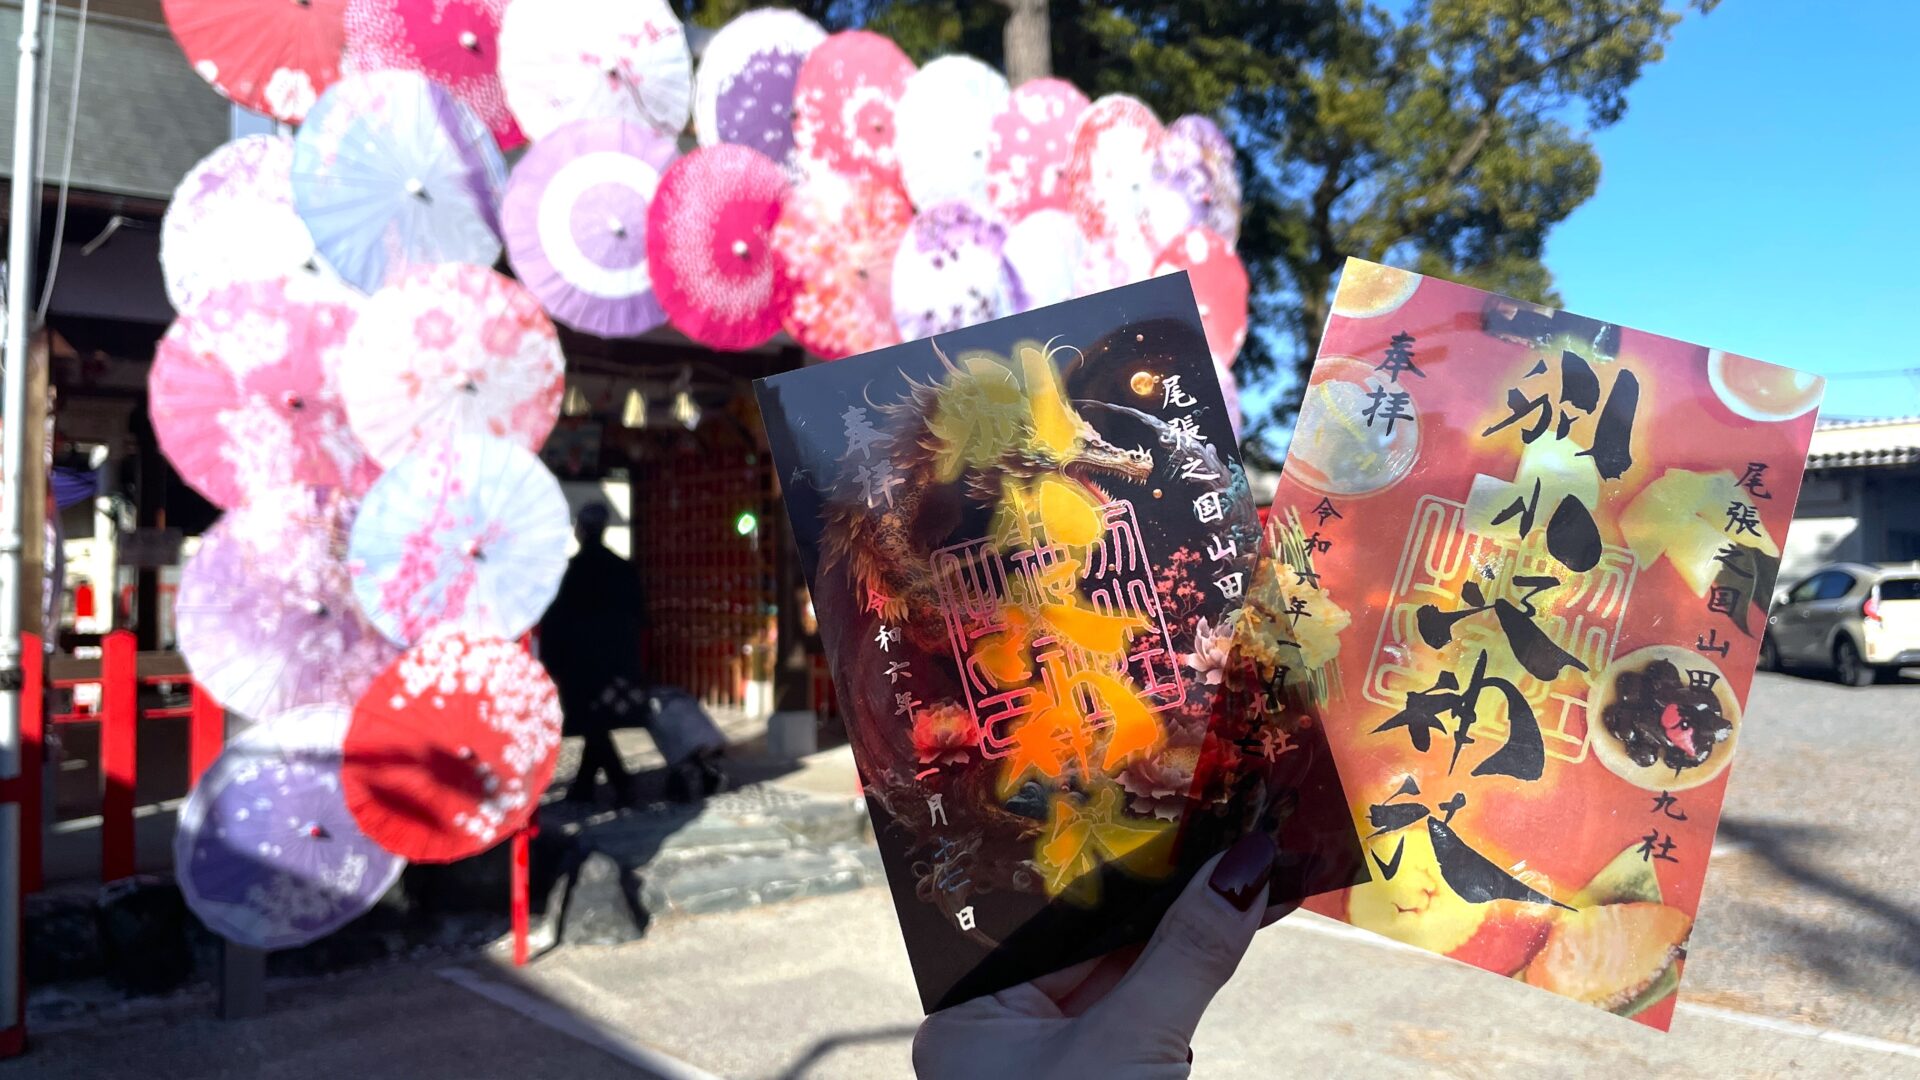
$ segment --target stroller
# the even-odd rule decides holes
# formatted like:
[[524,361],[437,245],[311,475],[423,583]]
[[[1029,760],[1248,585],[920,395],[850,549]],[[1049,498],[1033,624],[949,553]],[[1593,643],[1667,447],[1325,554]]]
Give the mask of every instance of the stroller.
[[691,803],[726,790],[730,782],[723,763],[727,744],[725,737],[708,713],[692,695],[678,687],[652,687],[647,692],[647,717],[645,723],[668,765],[667,797],[674,802]]

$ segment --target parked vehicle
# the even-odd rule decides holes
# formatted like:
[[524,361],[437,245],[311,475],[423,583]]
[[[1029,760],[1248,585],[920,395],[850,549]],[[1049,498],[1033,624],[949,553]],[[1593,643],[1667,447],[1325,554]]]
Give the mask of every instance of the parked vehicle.
[[1767,670],[1799,665],[1828,669],[1843,685],[1863,686],[1875,681],[1893,681],[1902,666],[1920,666],[1920,563],[1869,565],[1838,562],[1824,567],[1798,582],[1776,598],[1761,649],[1760,665]]

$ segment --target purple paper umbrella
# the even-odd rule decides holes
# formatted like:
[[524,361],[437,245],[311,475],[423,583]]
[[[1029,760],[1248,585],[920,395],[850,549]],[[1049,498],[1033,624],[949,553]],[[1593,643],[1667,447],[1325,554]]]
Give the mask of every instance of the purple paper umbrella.
[[1209,228],[1232,244],[1237,240],[1242,209],[1242,192],[1235,165],[1235,152],[1230,141],[1208,117],[1189,114],[1172,122],[1158,148],[1153,173],[1155,186],[1178,197],[1190,226]]
[[351,712],[346,706],[316,706],[280,715],[231,741],[193,790],[182,809],[174,843],[175,874],[188,905],[209,929],[232,942],[263,949],[294,948],[329,934],[369,910],[398,877],[406,861],[381,849],[360,830],[344,802],[340,778],[341,748]]
[[793,108],[795,84],[804,59],[827,36],[820,26],[797,12],[777,8],[748,11],[722,27],[707,44],[696,72],[694,107],[695,130],[702,147],[723,143],[743,145],[762,152],[777,163],[788,164],[793,148]]
[[895,322],[904,340],[918,340],[1002,317],[1013,312],[1011,275],[1002,253],[1007,229],[996,219],[962,202],[943,202],[920,212],[895,254],[892,279],[892,303]]
[[556,321],[603,338],[637,336],[666,322],[666,315],[654,295],[647,255],[646,228],[648,211],[664,170],[677,154],[673,139],[641,125],[612,117],[571,122],[539,140],[513,170],[503,207],[503,233],[515,273]]
[[351,706],[398,652],[363,615],[356,602],[344,556],[354,508],[344,497],[316,490],[288,489],[266,494],[227,514],[205,536],[182,572],[175,608],[179,647],[198,683],[226,708],[249,718],[260,718],[311,705]]

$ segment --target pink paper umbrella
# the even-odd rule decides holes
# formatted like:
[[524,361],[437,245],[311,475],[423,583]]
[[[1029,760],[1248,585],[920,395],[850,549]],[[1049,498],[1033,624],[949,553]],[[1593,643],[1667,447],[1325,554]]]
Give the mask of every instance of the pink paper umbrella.
[[609,117],[571,122],[544,136],[514,168],[502,209],[503,233],[515,272],[554,318],[569,326],[607,339],[636,336],[663,324],[667,316],[657,299],[648,259],[648,212],[663,172],[676,155],[675,141],[645,126],[616,118]]
[[233,102],[286,123],[300,123],[321,93],[337,79],[344,35],[343,16],[345,0],[163,0],[164,16],[187,59],[201,77]]
[[784,170],[766,155],[741,145],[722,144],[697,149],[667,168],[650,210],[647,230],[648,262],[653,274],[655,294],[675,327],[697,342],[721,349],[745,349],[761,344],[778,332],[787,286],[772,249],[771,236],[789,188]]
[[366,301],[341,356],[340,384],[348,418],[361,443],[384,467],[423,445],[435,445],[464,433],[491,435],[537,451],[555,425],[564,388],[564,360],[556,330],[533,295],[520,284],[484,267],[450,263],[416,268]]
[[663,134],[676,135],[687,125],[692,99],[692,64],[684,29],[665,0],[509,0],[501,23],[499,72],[509,105],[526,135],[537,140],[562,125],[581,119],[615,117],[650,126]]
[[1000,318],[1012,312],[1012,279],[1002,251],[1008,234],[1004,224],[956,200],[928,207],[916,219],[896,253],[891,286],[896,327],[907,341],[930,337]]
[[826,170],[896,185],[900,182],[899,164],[895,149],[896,109],[907,82],[915,70],[913,62],[890,40],[872,32],[855,30],[833,34],[808,54],[795,85],[794,136],[796,156],[806,171]]
[[334,492],[295,490],[231,511],[203,536],[198,549],[182,570],[175,610],[179,647],[197,682],[228,709],[257,720],[302,706],[327,705],[349,708],[398,653],[359,610],[345,559],[354,504]]
[[1028,81],[1015,88],[1003,111],[994,119],[989,144],[987,187],[990,202],[1005,220],[1016,223],[1037,209],[1069,209],[1064,177],[1072,150],[1076,124],[1090,104],[1084,94],[1065,80],[1047,78]]
[[344,69],[350,72],[393,70],[418,71],[450,91],[486,124],[503,150],[511,150],[527,141],[508,109],[498,75],[497,37],[506,0],[347,0],[345,14],[345,46]]
[[234,284],[215,291],[178,318],[159,345],[149,377],[152,416],[159,445],[186,482],[216,505],[228,509],[278,487],[312,485],[363,492],[379,472],[350,431],[336,376],[338,358],[354,322],[359,299],[343,287],[307,276]]
[[1226,240],[1213,231],[1198,227],[1183,234],[1163,250],[1153,267],[1154,276],[1186,270],[1194,293],[1211,354],[1223,368],[1231,365],[1242,347],[1248,331],[1250,282],[1243,264]]
[[1109,95],[1092,103],[1079,121],[1066,175],[1068,201],[1087,244],[1080,291],[1091,293],[1147,277],[1154,257],[1171,237],[1159,238],[1151,232],[1149,214],[1153,163],[1165,130],[1147,105],[1125,95]]
[[904,191],[894,185],[822,172],[801,183],[789,195],[771,237],[777,260],[792,289],[782,324],[803,347],[823,358],[836,359],[897,343],[900,339],[892,317],[891,275],[895,253],[912,222],[912,211]]

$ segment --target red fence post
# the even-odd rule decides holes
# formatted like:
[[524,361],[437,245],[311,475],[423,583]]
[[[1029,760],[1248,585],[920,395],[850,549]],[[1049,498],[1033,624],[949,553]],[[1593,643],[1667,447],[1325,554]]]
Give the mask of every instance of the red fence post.
[[45,716],[44,645],[39,635],[22,635],[23,683],[21,702],[20,817],[20,845],[22,896],[38,892],[42,887],[43,800]]
[[134,794],[137,765],[138,691],[136,637],[131,631],[119,630],[108,634],[103,641],[101,671],[100,769],[104,783],[102,803],[102,883],[110,883],[135,873]]
[[189,786],[195,785],[221,752],[225,738],[226,716],[224,708],[208,693],[196,683],[193,687],[189,720]]

